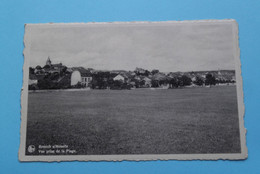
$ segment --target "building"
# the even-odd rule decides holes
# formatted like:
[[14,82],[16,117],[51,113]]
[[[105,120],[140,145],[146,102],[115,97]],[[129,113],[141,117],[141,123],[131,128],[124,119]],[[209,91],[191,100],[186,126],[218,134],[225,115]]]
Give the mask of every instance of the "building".
[[159,73],[153,75],[152,79],[154,80],[161,81],[168,79],[167,78],[167,76],[163,73],[159,72]]
[[135,72],[135,73],[140,74],[145,74],[146,72],[146,70],[141,68],[136,67]]
[[66,66],[62,65],[62,63],[54,64],[53,65],[50,59],[50,58],[49,56],[46,62],[46,65],[44,66],[42,71],[46,73],[56,73],[60,74],[62,71],[66,70]]
[[151,87],[152,85],[151,81],[152,81],[150,78],[146,77],[142,77],[142,79],[144,82],[145,87]]
[[29,74],[29,78],[28,85],[37,85],[38,81],[37,76],[34,74]]
[[48,57],[46,62],[46,66],[47,65],[51,66],[52,64],[50,58],[51,57]]
[[79,83],[84,86],[88,87],[92,81],[92,76],[90,72],[91,71],[89,71],[82,67],[77,67],[75,68],[70,68],[72,69],[71,78],[71,86],[77,85]]
[[34,70],[34,74],[43,74],[44,72],[44,70],[40,67],[42,66],[37,65],[39,66],[36,66]]
[[126,79],[123,75],[119,74],[117,75],[113,78],[114,81],[118,80],[119,81],[123,81],[123,83]]

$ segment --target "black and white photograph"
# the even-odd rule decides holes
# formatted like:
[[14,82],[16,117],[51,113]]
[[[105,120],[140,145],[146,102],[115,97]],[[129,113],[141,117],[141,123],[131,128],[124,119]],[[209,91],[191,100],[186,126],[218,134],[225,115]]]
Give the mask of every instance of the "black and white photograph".
[[105,161],[140,160],[210,160],[227,159],[231,160],[246,159],[247,151],[245,139],[243,94],[238,37],[238,27],[235,20],[203,20],[199,21],[134,22],[90,23],[69,23],[29,24],[25,24],[24,51],[23,87],[21,96],[22,108],[21,143],[19,153],[19,161]]

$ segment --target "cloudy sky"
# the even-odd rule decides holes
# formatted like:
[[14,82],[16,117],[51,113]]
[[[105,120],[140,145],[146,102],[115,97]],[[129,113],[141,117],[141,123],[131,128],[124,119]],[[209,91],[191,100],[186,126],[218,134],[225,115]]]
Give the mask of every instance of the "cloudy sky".
[[31,25],[30,36],[31,40],[30,53],[30,66],[34,67],[38,65],[44,66],[49,55],[53,63],[62,63],[68,67],[79,66],[101,70],[134,70],[137,66],[148,70],[157,69],[163,72],[212,70],[225,69],[235,69],[233,49],[234,40],[232,32],[232,23],[207,23],[161,23],[129,24],[95,24],[73,25],[56,25],[52,24],[40,25]]

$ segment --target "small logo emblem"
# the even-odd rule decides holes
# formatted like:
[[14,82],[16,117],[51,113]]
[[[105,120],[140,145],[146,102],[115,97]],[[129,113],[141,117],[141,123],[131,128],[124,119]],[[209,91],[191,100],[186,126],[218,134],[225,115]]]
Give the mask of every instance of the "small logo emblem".
[[33,153],[35,150],[35,146],[33,145],[29,145],[28,147],[28,151],[29,153]]

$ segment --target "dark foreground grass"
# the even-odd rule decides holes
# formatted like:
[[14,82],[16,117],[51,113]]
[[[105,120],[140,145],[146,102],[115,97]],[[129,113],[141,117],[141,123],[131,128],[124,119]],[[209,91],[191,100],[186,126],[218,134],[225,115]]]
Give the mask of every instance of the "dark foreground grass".
[[[148,89],[136,90],[101,90],[79,91],[57,91],[51,92],[29,93],[29,97],[27,133],[27,145],[60,145],[64,144],[68,145],[70,149],[75,149],[78,154],[178,154],[182,153],[186,154],[205,153],[236,153],[240,152],[240,144],[238,120],[238,112],[235,86],[221,86],[223,87],[201,88],[192,88],[165,90],[152,90]],[[38,154],[37,150],[34,155]]]

